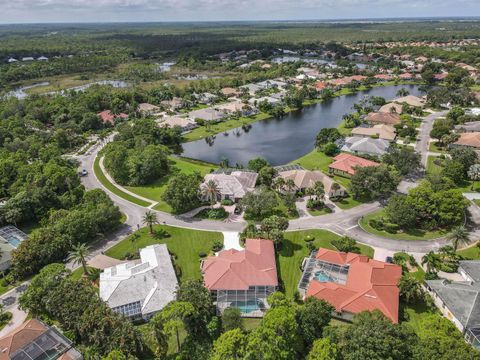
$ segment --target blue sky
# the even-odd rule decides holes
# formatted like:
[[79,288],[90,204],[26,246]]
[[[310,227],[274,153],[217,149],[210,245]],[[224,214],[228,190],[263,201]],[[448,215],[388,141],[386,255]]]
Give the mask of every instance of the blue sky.
[[43,22],[102,22],[125,21],[184,21],[239,20],[281,20],[367,18],[404,17],[480,16],[480,0],[0,0],[0,23]]

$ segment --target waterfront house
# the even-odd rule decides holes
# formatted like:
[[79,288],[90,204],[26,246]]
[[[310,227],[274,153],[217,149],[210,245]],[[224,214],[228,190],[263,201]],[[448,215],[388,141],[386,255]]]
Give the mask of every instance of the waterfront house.
[[371,259],[366,256],[358,254],[341,252],[320,248],[317,252],[313,252],[310,257],[304,259],[302,266],[303,273],[297,289],[304,298],[313,297],[324,300],[331,304],[335,309],[333,316],[346,320],[351,321],[355,315],[363,311],[369,311],[378,310],[394,323],[398,323],[399,295],[398,283],[402,275],[402,270],[400,266]]
[[371,112],[365,117],[365,121],[372,124],[382,124],[391,125],[393,126],[401,123],[400,115],[398,113],[386,112]]
[[188,131],[198,126],[196,122],[193,119],[184,117],[176,116],[166,116],[168,117],[161,118],[157,120],[159,126],[164,126],[172,128],[176,127],[180,127],[183,131]]
[[403,110],[403,106],[404,105],[393,102],[391,102],[382,106],[378,111],[380,113],[391,113],[402,114]]
[[390,146],[390,142],[388,140],[380,139],[375,139],[370,137],[358,136],[353,136],[345,138],[343,146],[341,147],[341,151],[348,152],[356,154],[366,154],[376,156],[381,156],[385,154]]
[[348,177],[354,175],[356,171],[356,168],[360,167],[379,166],[380,164],[376,162],[365,159],[360,157],[345,153],[342,153],[333,158],[333,163],[329,165],[329,173]]
[[382,124],[378,124],[371,127],[359,127],[352,129],[351,134],[356,137],[376,137],[380,139],[386,140],[391,142],[395,139],[396,135],[395,129],[393,126]]
[[205,287],[211,292],[218,314],[222,313],[226,308],[233,307],[239,308],[242,317],[263,317],[264,313],[269,307],[267,299],[278,287],[278,282],[274,246],[272,240],[256,239],[246,239],[244,250],[231,249],[220,251],[217,256],[212,256],[202,261],[201,266]]
[[211,181],[215,182],[219,191],[218,199],[219,201],[228,199],[236,202],[243,198],[248,192],[254,191],[255,186],[258,175],[256,172],[244,170],[228,169],[220,169],[215,172],[205,175],[204,182],[199,186],[202,190],[210,180]]
[[204,109],[193,110],[188,113],[188,117],[189,117],[193,119],[201,119],[205,121],[219,121],[223,119],[226,115],[225,113],[216,109],[212,108],[202,108]]
[[140,259],[127,262],[107,268],[100,274],[99,287],[99,295],[108,305],[114,311],[132,319],[148,319],[176,298],[175,294],[178,282],[166,244],[156,244],[140,249]]
[[407,96],[397,98],[392,101],[401,104],[405,103],[411,106],[415,107],[419,107],[423,108],[426,104],[426,100],[422,98],[415,96],[411,95],[407,95]]

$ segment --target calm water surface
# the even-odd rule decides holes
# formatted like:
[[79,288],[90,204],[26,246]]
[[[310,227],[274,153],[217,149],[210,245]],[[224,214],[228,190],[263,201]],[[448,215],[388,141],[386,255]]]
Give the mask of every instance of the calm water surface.
[[292,112],[281,118],[274,118],[257,122],[245,128],[237,128],[217,135],[213,137],[183,144],[183,156],[215,163],[219,163],[223,157],[227,158],[231,165],[240,164],[246,165],[248,160],[260,156],[265,158],[273,165],[280,165],[288,163],[310,152],[314,147],[315,138],[320,129],[325,128],[336,127],[340,124],[343,115],[353,111],[353,105],[367,96],[381,96],[388,100],[395,98],[397,91],[401,88],[407,89],[411,95],[422,95],[417,86],[413,85],[397,85],[395,86],[379,87],[349,95],[338,97],[326,102],[306,107],[300,111]]

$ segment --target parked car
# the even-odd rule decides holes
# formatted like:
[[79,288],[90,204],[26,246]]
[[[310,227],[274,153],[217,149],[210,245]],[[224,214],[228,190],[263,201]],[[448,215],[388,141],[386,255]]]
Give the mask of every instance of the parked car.
[[83,169],[83,170],[79,172],[79,175],[82,177],[89,175],[88,174],[87,170],[85,169]]
[[386,258],[386,262],[392,264],[393,262],[393,258],[391,256],[387,256]]
[[242,209],[241,207],[237,205],[234,210],[234,214],[236,215],[240,215],[242,213]]

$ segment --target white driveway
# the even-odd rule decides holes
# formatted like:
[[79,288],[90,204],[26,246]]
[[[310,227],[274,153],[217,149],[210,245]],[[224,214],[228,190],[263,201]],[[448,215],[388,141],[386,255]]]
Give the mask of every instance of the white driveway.
[[224,240],[224,250],[233,249],[239,250],[243,250],[243,249],[240,244],[239,232],[223,232]]

